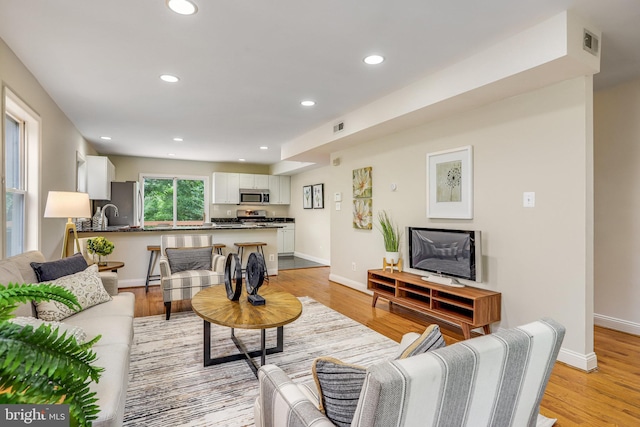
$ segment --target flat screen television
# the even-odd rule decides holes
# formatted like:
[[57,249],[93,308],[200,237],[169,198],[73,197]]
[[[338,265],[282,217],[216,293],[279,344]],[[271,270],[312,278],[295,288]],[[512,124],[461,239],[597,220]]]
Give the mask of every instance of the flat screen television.
[[408,227],[408,234],[409,264],[410,268],[432,273],[422,279],[452,286],[464,286],[455,279],[463,279],[478,282],[482,282],[481,263],[481,233],[476,231],[412,227]]

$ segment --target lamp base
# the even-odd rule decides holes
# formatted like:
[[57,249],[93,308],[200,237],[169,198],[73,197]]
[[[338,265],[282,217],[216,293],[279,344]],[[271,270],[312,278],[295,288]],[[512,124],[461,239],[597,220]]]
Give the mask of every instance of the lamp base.
[[73,233],[73,238],[75,242],[77,251],[79,253],[81,253],[80,243],[77,235],[77,231],[76,226],[71,220],[71,218],[68,218],[68,222],[65,224],[65,228],[62,247],[61,258],[64,258],[68,256],[68,243],[70,231],[74,232]]

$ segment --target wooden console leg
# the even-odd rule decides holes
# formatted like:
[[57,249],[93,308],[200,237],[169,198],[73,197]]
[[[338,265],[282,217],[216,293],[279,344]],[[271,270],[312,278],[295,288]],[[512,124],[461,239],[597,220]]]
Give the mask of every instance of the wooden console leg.
[[372,307],[375,307],[378,297],[378,294],[374,292],[373,294],[372,303]]
[[469,324],[463,324],[465,323],[461,324],[461,328],[463,332],[463,335],[465,339],[470,339],[471,337],[471,329]]
[[485,325],[484,324],[483,329],[485,335],[491,334],[491,329],[490,325]]

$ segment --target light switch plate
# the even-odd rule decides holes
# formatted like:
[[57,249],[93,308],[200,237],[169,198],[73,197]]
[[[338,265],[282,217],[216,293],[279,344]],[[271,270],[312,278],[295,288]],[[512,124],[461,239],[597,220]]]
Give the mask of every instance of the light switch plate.
[[535,207],[535,192],[524,192],[523,195],[523,207]]
[[334,201],[337,202],[341,202],[342,197],[340,192],[335,192],[334,195]]
[[340,211],[341,209],[341,202],[336,202],[335,205],[335,209],[336,211]]

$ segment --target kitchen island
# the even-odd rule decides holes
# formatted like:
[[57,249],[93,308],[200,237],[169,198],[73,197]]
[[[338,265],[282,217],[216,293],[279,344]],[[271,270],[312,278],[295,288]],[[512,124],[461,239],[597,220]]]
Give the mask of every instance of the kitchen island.
[[[233,243],[259,241],[268,244],[263,247],[269,275],[278,275],[278,253],[277,231],[281,226],[274,223],[246,224],[235,222],[223,222],[212,226],[175,227],[158,227],[136,228],[115,226],[109,227],[105,230],[78,230],[78,238],[85,238],[103,236],[114,243],[115,247],[113,253],[108,256],[108,260],[125,262],[125,267],[118,271],[119,287],[132,287],[145,285],[150,253],[146,246],[160,245],[161,235],[166,234],[212,234],[214,243],[221,243],[227,245],[222,253],[238,252]],[[74,249],[74,240],[69,238],[68,253],[72,253]],[[151,275],[159,275],[159,270],[157,264]],[[251,251],[247,251],[244,256],[243,265]]]

